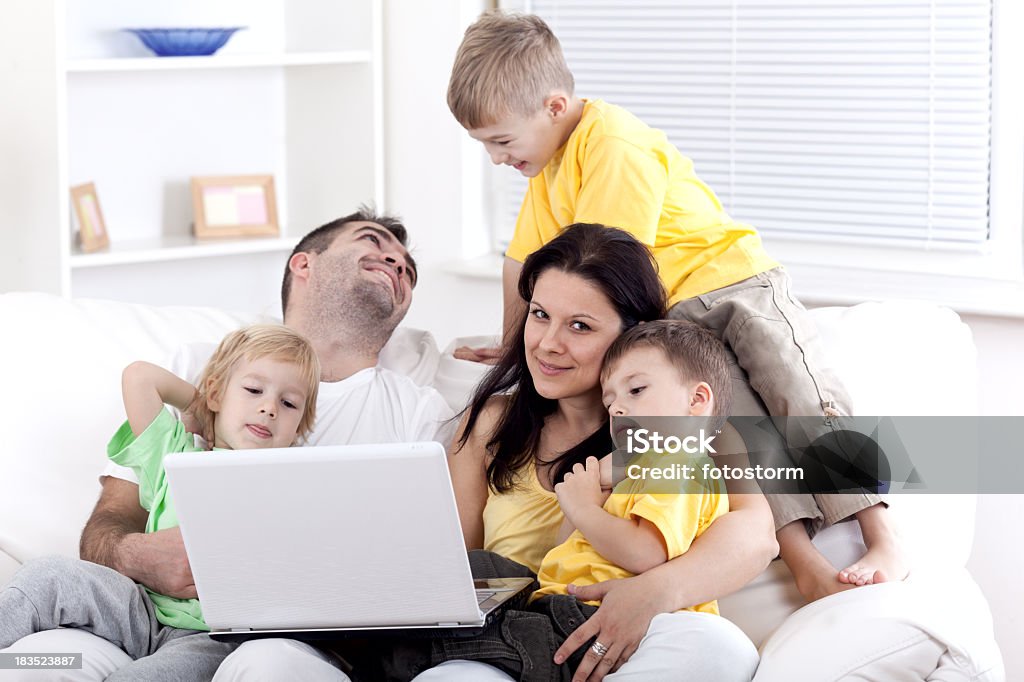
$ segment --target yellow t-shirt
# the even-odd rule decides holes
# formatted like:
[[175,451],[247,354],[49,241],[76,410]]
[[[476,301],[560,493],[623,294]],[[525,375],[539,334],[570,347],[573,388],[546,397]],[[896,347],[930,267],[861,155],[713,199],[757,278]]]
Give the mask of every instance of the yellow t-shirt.
[[516,487],[510,492],[498,494],[490,490],[483,514],[484,530],[484,549],[494,552],[528,567],[535,573],[539,572],[541,561],[546,554],[555,544],[563,516],[554,493],[543,488],[538,480],[535,466],[532,462],[519,473]]
[[598,100],[586,101],[581,119],[565,144],[537,177],[531,178],[506,255],[519,262],[551,240],[566,226],[578,222],[599,223],[625,229],[651,248],[672,305],[682,300],[719,289],[780,265],[764,251],[759,235],[752,226],[732,221],[713,192],[695,175],[692,160],[683,156],[661,131],[651,128],[624,109]]
[[[685,553],[695,538],[703,533],[715,519],[728,511],[728,496],[722,480],[705,480],[699,474],[692,480],[655,481],[627,478],[619,483],[604,504],[604,510],[619,518],[634,519],[643,518],[653,524],[661,534],[670,560]],[[629,577],[633,574],[611,562],[598,553],[581,532],[577,529],[561,544],[550,550],[543,558],[538,576],[541,588],[533,594],[533,599],[548,594],[567,594],[567,584],[588,585],[603,581]],[[701,472],[705,464],[715,467],[710,458],[653,454],[630,461],[641,468],[671,470],[674,464],[691,466],[693,472]],[[717,601],[710,601],[685,609],[719,615]]]

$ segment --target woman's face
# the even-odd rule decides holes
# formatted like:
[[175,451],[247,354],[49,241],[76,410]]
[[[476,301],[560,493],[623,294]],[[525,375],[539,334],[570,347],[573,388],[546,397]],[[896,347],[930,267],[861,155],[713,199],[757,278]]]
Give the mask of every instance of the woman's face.
[[524,332],[527,365],[539,395],[551,399],[573,398],[593,391],[599,398],[599,376],[604,353],[621,332],[622,320],[612,304],[600,289],[581,277],[550,268],[537,278]]

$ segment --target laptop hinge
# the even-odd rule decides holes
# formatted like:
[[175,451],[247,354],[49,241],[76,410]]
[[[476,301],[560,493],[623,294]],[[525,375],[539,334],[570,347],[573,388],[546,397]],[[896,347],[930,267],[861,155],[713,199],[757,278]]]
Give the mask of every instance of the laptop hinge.
[[440,627],[456,627],[460,625],[460,623],[458,622],[439,622],[438,625]]
[[251,632],[253,628],[231,628],[230,631],[233,632]]

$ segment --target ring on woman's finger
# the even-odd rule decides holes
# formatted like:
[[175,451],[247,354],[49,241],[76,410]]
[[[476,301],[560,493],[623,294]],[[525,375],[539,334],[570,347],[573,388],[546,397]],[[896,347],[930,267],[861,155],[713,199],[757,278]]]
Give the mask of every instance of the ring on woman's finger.
[[602,644],[595,640],[591,646],[591,650],[599,657],[604,657],[608,651],[608,647]]

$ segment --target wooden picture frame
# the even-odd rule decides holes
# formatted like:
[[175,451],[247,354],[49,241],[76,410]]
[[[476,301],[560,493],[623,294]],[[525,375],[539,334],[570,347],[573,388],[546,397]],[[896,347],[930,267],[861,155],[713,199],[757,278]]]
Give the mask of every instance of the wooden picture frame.
[[72,203],[79,227],[79,244],[83,252],[93,252],[109,246],[109,236],[106,228],[94,183],[90,182],[71,187],[70,191]]
[[239,175],[235,176],[199,176],[191,178],[191,188],[194,216],[194,235],[199,239],[233,238],[251,236],[275,236],[280,235],[273,175]]

